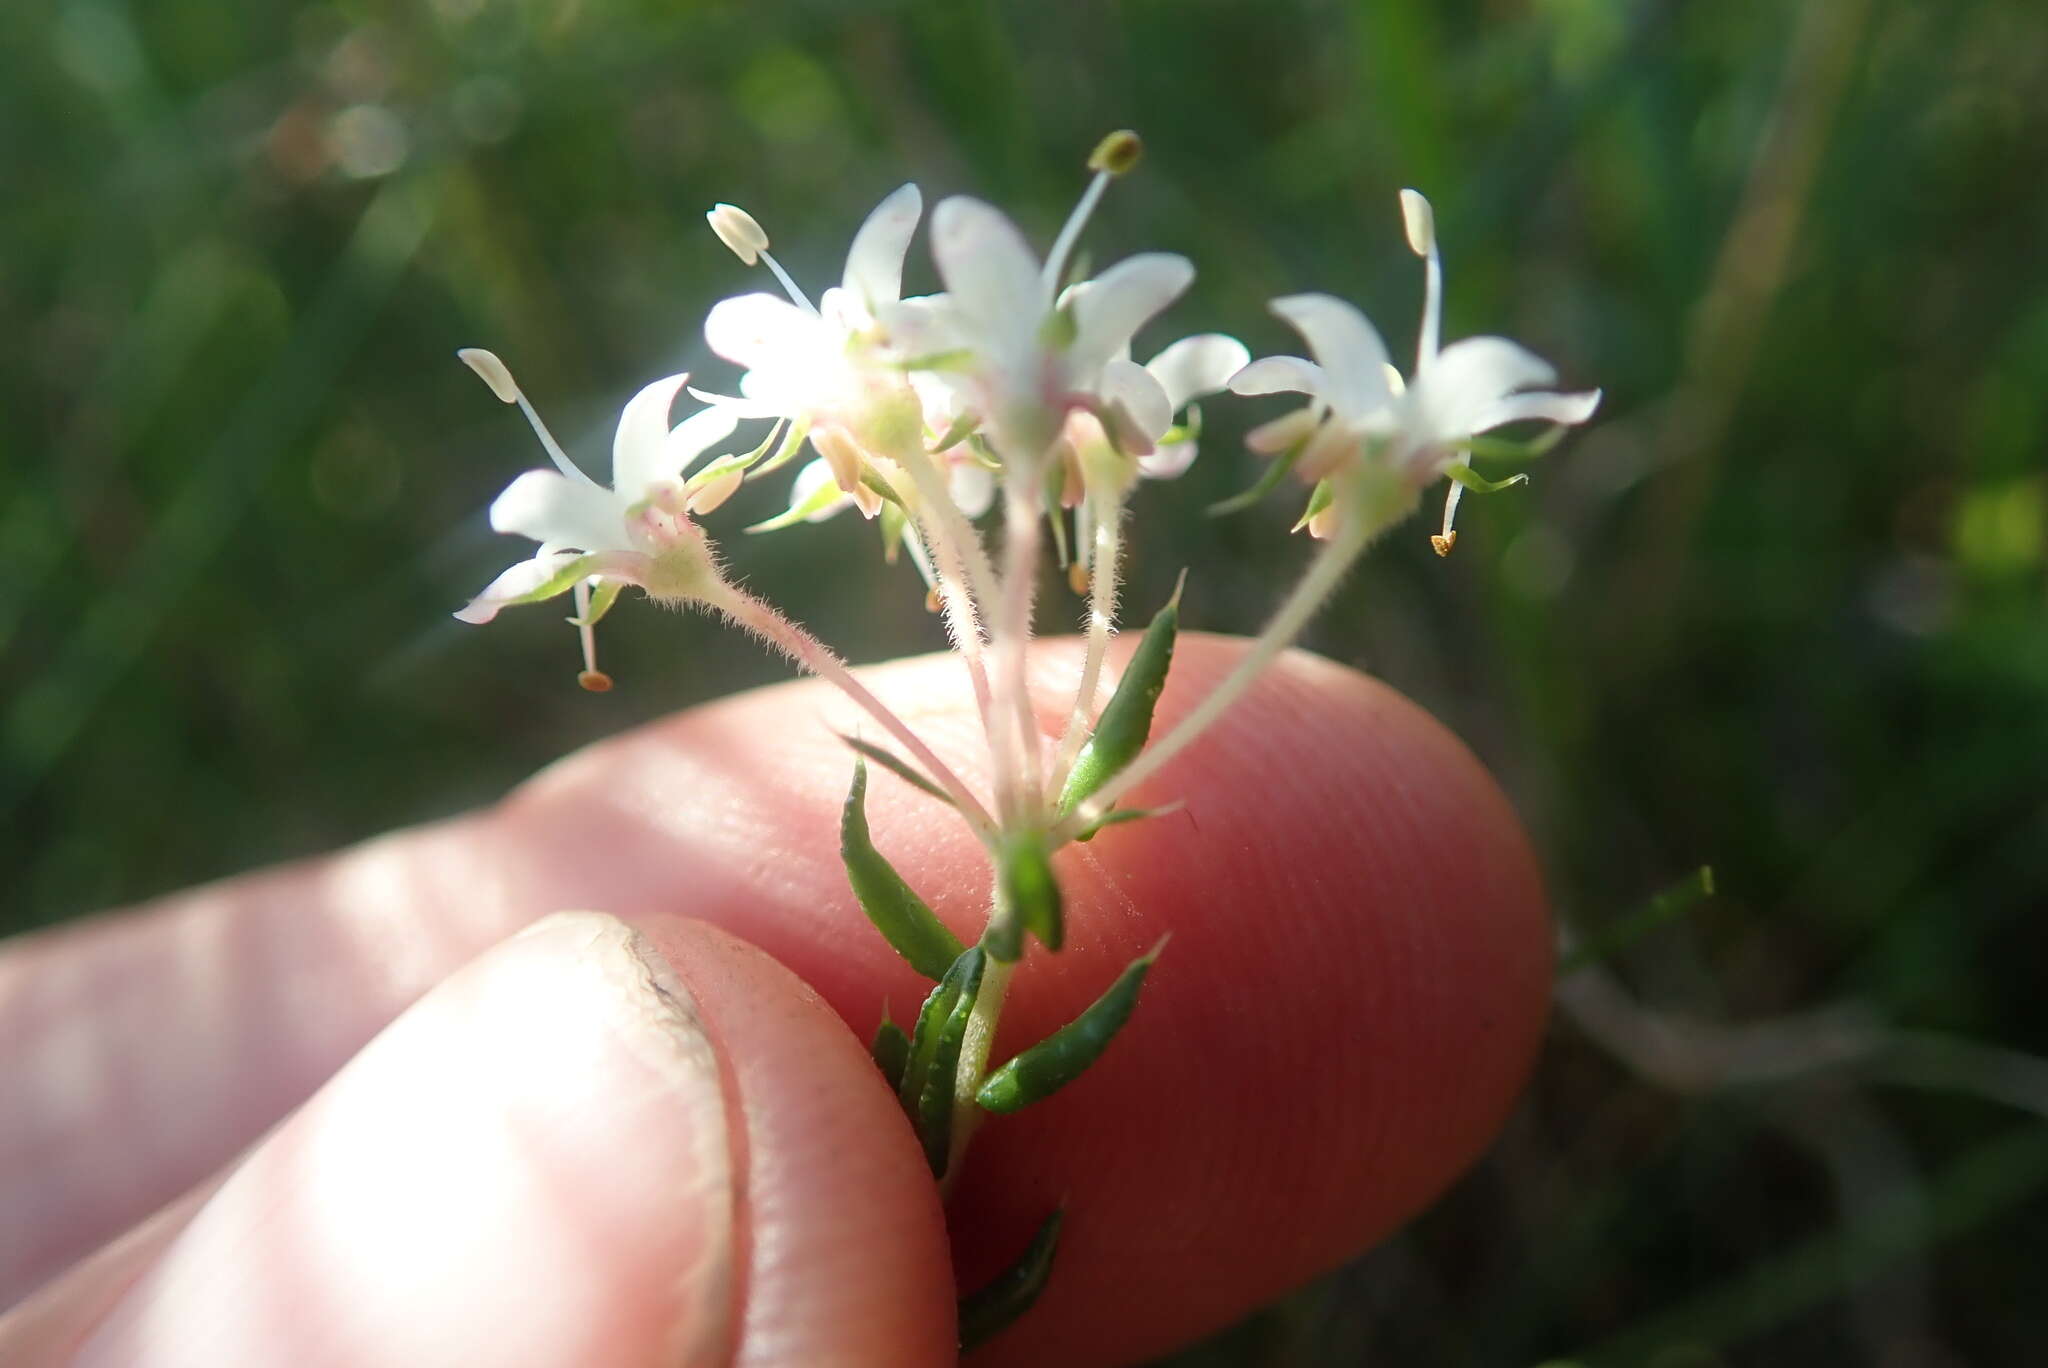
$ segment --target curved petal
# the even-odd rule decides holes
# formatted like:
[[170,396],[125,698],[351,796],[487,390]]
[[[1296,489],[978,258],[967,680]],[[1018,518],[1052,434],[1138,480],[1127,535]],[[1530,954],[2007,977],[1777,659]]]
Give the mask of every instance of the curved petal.
[[1514,391],[1555,382],[1555,370],[1522,346],[1500,337],[1484,336],[1465,339],[1446,347],[1410,388],[1419,436],[1438,442],[1459,439],[1479,430],[1479,424]]
[[1598,408],[1604,393],[1597,389],[1589,392],[1561,393],[1535,391],[1507,396],[1483,413],[1471,429],[1476,434],[1511,422],[1538,420],[1566,426],[1573,426],[1586,422]]
[[[1172,425],[1173,410],[1167,393],[1150,371],[1130,360],[1112,359],[1103,366],[1099,395],[1112,410],[1120,410],[1129,421],[1129,428],[1118,433],[1126,448],[1140,454],[1148,454],[1160,436]],[[1142,443],[1131,441],[1133,436],[1142,438]]]
[[453,616],[466,623],[481,624],[491,621],[503,607],[539,601],[568,591],[585,573],[596,558],[567,552],[545,554],[513,564]]
[[1385,373],[1389,358],[1384,343],[1366,315],[1347,302],[1327,294],[1302,294],[1273,299],[1271,310],[1301,333],[1325,374],[1327,387],[1324,397],[1347,418],[1358,419],[1387,403],[1390,395]]
[[1145,253],[1121,260],[1073,294],[1071,306],[1076,329],[1075,338],[1068,349],[1070,373],[1084,383],[1097,367],[1124,352],[1137,330],[1176,300],[1194,279],[1194,267],[1185,257],[1166,253]]
[[967,340],[950,296],[940,294],[914,297],[881,306],[876,313],[887,337],[887,345],[901,359],[931,356],[963,348]]
[[713,406],[697,412],[674,427],[665,437],[657,465],[643,472],[641,479],[629,486],[622,478],[618,488],[637,493],[656,483],[675,480],[711,448],[730,437],[741,416],[731,408]]
[[1158,446],[1151,454],[1138,458],[1137,464],[1141,475],[1146,478],[1158,480],[1175,479],[1186,472],[1198,455],[1198,442],[1191,439]]
[[[779,418],[788,416],[779,402],[744,393],[740,396],[725,395],[689,387],[687,393],[700,402],[729,410],[738,419]],[[747,388],[746,377],[754,373],[748,371],[741,381],[743,391]]]
[[1248,349],[1238,339],[1219,333],[1206,333],[1183,338],[1160,351],[1145,367],[1161,385],[1174,412],[1178,412],[1194,399],[1223,390],[1234,375],[1246,368],[1251,359]]
[[1284,393],[1303,393],[1327,402],[1328,378],[1322,368],[1303,358],[1283,355],[1261,358],[1246,365],[1228,379],[1228,389],[1237,395],[1254,396]]
[[531,470],[517,477],[492,503],[488,517],[495,531],[523,536],[545,544],[571,547],[590,552],[630,547],[622,521],[620,500],[610,491],[574,481],[555,470]]
[[642,388],[625,406],[615,433],[613,448],[612,487],[634,498],[646,483],[636,473],[658,466],[663,445],[670,429],[669,415],[676,396],[688,382],[686,373],[665,377]]
[[915,183],[904,184],[882,200],[860,227],[849,250],[842,286],[872,314],[880,304],[896,302],[900,298],[903,263],[922,211],[922,195]]
[[830,346],[821,320],[779,296],[758,292],[721,301],[710,310],[705,323],[706,342],[717,355],[749,369],[771,369],[804,364]]
[[1011,219],[987,203],[965,196],[952,196],[938,204],[932,222],[932,250],[935,263],[954,307],[976,335],[975,342],[990,341],[1006,352],[1020,341],[1035,338],[1048,307],[1039,280],[1040,264]]

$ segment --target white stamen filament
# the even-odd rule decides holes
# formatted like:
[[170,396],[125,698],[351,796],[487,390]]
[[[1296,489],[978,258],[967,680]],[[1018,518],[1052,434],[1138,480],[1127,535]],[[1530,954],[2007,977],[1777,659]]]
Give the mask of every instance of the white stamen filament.
[[1426,198],[1412,190],[1402,190],[1401,200],[1407,237],[1412,250],[1425,261],[1425,298],[1418,344],[1417,375],[1435,360],[1439,350],[1441,328],[1442,278],[1440,251],[1434,229],[1433,211]]
[[516,396],[516,402],[553,462],[566,476],[590,488],[600,490],[604,488],[577,467],[555,439],[523,392],[519,391]]
[[1043,267],[1041,281],[1048,305],[1055,299],[1060,289],[1068,258],[1087,222],[1100,200],[1109,181],[1115,177],[1112,172],[1105,170],[1095,174],[1058,235]]
[[818,310],[773,255],[764,249],[759,252],[760,261],[767,266],[784,288],[791,300],[808,313],[818,317]]

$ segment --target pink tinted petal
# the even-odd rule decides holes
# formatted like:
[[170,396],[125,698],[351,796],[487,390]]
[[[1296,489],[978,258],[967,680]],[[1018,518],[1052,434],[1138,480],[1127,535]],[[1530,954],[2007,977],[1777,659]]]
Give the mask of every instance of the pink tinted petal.
[[970,197],[955,196],[942,201],[935,209],[932,226],[932,253],[955,310],[976,334],[1004,337],[1033,336],[1048,307],[1039,283],[1040,264],[1014,224],[995,207]]
[[1178,479],[1192,465],[1198,453],[1198,443],[1191,439],[1158,446],[1151,454],[1138,458],[1138,467],[1142,477],[1158,480]]
[[1123,260],[1074,293],[1071,305],[1077,333],[1068,351],[1075,375],[1085,376],[1110,359],[1124,353],[1136,331],[1178,298],[1193,280],[1194,268],[1185,257],[1164,253],[1146,253]]
[[1103,366],[1099,393],[1104,401],[1127,416],[1131,429],[1119,435],[1126,449],[1142,455],[1148,453],[1161,435],[1171,426],[1173,409],[1167,394],[1158,381],[1146,368],[1128,360],[1111,360]]
[[1252,361],[1230,377],[1227,383],[1230,391],[1239,395],[1253,396],[1283,393],[1301,393],[1327,400],[1328,378],[1319,366],[1305,359],[1291,356],[1273,356]]
[[1484,432],[1508,423],[1523,421],[1541,421],[1567,426],[1575,426],[1590,419],[1600,404],[1604,392],[1596,390],[1587,392],[1557,393],[1541,391],[1510,395],[1485,411],[1474,424],[1473,432]]
[[568,590],[577,577],[571,573],[583,557],[575,553],[561,552],[548,554],[517,563],[500,574],[466,606],[453,615],[463,622],[479,625],[490,622],[503,607],[553,596]]

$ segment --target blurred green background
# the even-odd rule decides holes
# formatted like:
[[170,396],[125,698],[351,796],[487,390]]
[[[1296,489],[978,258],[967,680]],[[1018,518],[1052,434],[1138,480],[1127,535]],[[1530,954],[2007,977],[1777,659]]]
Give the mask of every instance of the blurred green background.
[[[712,201],[746,204],[802,281],[829,282],[859,217],[901,180],[996,198],[1045,240],[1080,189],[1079,160],[1107,128],[1141,129],[1150,153],[1090,232],[1097,261],[1152,247],[1193,256],[1199,282],[1154,338],[1224,327],[1262,353],[1296,346],[1263,301],[1302,288],[1345,294],[1411,347],[1420,271],[1403,247],[1394,191],[1413,184],[1434,198],[1448,266],[1448,335],[1503,331],[1609,394],[1603,415],[1515,492],[1468,503],[1457,554],[1439,562],[1419,521],[1393,535],[1309,637],[1319,651],[1378,673],[1443,715],[1504,779],[1537,837],[1564,917],[1597,929],[1705,861],[1723,893],[1571,981],[1539,1080],[1496,1154],[1418,1227],[1181,1363],[1963,1364],[2033,1362],[2048,1331],[2048,1063],[2048,929],[2048,289],[2048,11],[2035,0],[1828,0],[1756,5],[1639,0],[1015,5],[434,0],[430,3],[15,0],[0,15],[0,930],[19,930],[484,802],[557,754],[670,708],[785,673],[747,642],[630,601],[607,625],[608,697],[575,690],[573,636],[553,611],[522,610],[479,632],[447,615],[521,550],[484,525],[491,495],[538,456],[525,430],[451,356],[466,344],[500,351],[572,449],[603,453],[619,405],[643,381],[684,366],[725,382],[698,329],[715,298],[762,287],[702,226]],[[1265,408],[1217,402],[1196,470],[1142,493],[1133,602],[1154,603],[1186,563],[1195,625],[1251,630],[1306,551],[1279,502],[1228,522],[1200,512],[1256,473],[1235,439]],[[906,569],[874,565],[869,530],[846,519],[732,549],[749,580],[865,661],[942,644]],[[712,520],[732,529],[782,502],[773,479]]]

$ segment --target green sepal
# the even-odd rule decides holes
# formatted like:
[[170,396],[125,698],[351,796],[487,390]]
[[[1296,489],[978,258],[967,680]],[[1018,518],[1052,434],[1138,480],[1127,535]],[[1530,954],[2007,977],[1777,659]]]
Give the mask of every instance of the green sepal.
[[1049,845],[1044,832],[1028,831],[1007,836],[996,853],[997,868],[996,909],[981,943],[995,959],[1014,961],[1021,955],[1023,933],[1034,935],[1052,951],[1059,951],[1064,941],[1063,897],[1051,865]]
[[908,516],[901,506],[894,503],[885,503],[876,521],[882,541],[885,564],[892,565],[897,564],[908,522]]
[[1252,487],[1235,496],[1211,505],[1206,511],[1209,516],[1224,516],[1245,510],[1257,504],[1275,489],[1290,472],[1305,451],[1308,443],[1305,439],[1289,447],[1275,459]]
[[1561,979],[1608,958],[1714,895],[1716,890],[1712,866],[1702,866],[1691,874],[1652,897],[1646,904],[1575,946],[1558,964],[1554,975]]
[[1329,480],[1325,479],[1318,482],[1312,491],[1310,499],[1299,519],[1289,531],[1297,532],[1308,526],[1311,521],[1334,502],[1334,489]]
[[949,1154],[960,1051],[988,961],[985,952],[977,946],[962,953],[949,967],[923,1005],[911,1039],[907,1063],[898,1086],[899,1099],[912,1120],[934,1176],[943,1176]]
[[819,485],[807,498],[778,515],[743,529],[748,534],[780,530],[806,520],[813,515],[822,512],[843,497],[844,493],[835,482],[828,480]]
[[1064,1213],[1064,1206],[1055,1209],[1044,1221],[1021,1256],[994,1279],[958,1303],[958,1320],[961,1349],[969,1350],[985,1342],[1015,1322],[1033,1306],[1049,1280]]
[[1497,481],[1480,476],[1466,464],[1453,464],[1445,469],[1446,476],[1471,492],[1483,494],[1498,492],[1508,488],[1529,483],[1528,474],[1518,473]]
[[1169,601],[1153,618],[1131,660],[1076,760],[1061,791],[1057,811],[1063,818],[1139,755],[1148,738],[1157,702],[1164,687],[1177,636],[1179,600],[1186,580],[1184,572]]
[[911,1045],[908,1035],[889,1017],[885,1008],[883,1018],[879,1024],[870,1045],[871,1056],[883,1074],[892,1091],[899,1089],[908,1063]]
[[929,454],[937,456],[944,453],[967,439],[979,427],[979,417],[971,413],[963,413],[955,418],[947,430],[937,438],[936,443],[928,448]]
[[1094,1003],[1068,1024],[1007,1062],[982,1083],[974,1099],[984,1110],[1000,1113],[1012,1113],[1055,1093],[1096,1062],[1133,1013],[1146,975],[1166,943],[1163,938],[1152,950],[1132,962]]
[[587,608],[583,615],[567,618],[570,623],[577,626],[596,626],[613,607],[626,586],[624,581],[613,579],[599,579],[595,585]]
[[974,360],[974,352],[968,348],[956,348],[907,358],[891,363],[895,369],[906,371],[950,371],[963,369]]
[[899,955],[918,972],[938,980],[963,952],[961,943],[873,846],[864,810],[867,772],[864,760],[857,758],[852,786],[841,815],[841,853],[853,891],[865,914]]
[[1182,799],[1158,807],[1138,809],[1118,808],[1105,813],[1089,826],[1075,833],[1073,840],[1080,842],[1088,842],[1105,827],[1127,823],[1170,814],[1180,810],[1186,805]]
[[935,783],[916,770],[908,763],[881,747],[851,734],[839,734],[841,740],[860,755],[881,765],[905,782],[950,806],[957,806],[952,797]]
[[[753,469],[748,478],[754,479],[779,469],[792,461],[801,449],[808,435],[810,425],[805,422],[792,422],[783,436],[782,444],[774,454]],[[765,451],[769,440],[774,440],[776,430],[772,429],[768,440],[763,443],[761,450]]]

